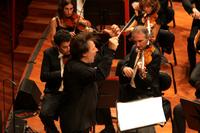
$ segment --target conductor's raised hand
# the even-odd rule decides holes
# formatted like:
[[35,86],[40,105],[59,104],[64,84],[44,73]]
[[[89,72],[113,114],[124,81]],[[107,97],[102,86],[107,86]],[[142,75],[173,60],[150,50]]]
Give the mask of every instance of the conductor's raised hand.
[[118,37],[113,37],[109,39],[108,47],[113,50],[116,51],[117,48],[119,44],[118,39]]
[[120,33],[120,28],[115,24],[114,24],[109,28],[111,29],[105,29],[103,30],[104,32],[109,34],[111,37],[115,37],[119,35]]

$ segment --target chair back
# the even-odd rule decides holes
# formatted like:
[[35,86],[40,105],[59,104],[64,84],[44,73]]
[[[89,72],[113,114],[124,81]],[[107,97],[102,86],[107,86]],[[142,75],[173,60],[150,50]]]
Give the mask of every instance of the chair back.
[[107,79],[101,82],[98,82],[99,92],[99,96],[97,106],[99,108],[106,108],[115,107],[116,105],[116,100],[118,99],[119,89],[119,83],[118,78],[112,77],[111,78],[107,78]]
[[161,91],[164,91],[170,88],[172,80],[171,79],[170,75],[168,73],[160,71],[159,73],[159,77],[160,87]]

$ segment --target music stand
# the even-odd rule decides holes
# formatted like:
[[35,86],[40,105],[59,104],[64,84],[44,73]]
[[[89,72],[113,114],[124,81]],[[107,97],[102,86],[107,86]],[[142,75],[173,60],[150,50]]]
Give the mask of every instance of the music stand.
[[160,123],[166,122],[166,121],[162,105],[162,98],[160,97],[152,97],[143,99],[139,100],[136,100],[128,102],[117,102],[116,108],[117,110],[117,115],[119,130],[122,131],[126,131],[149,126],[154,125]]
[[194,101],[192,101],[184,99],[181,98],[180,100],[184,113],[189,129],[190,128],[194,130],[200,131],[200,102]]

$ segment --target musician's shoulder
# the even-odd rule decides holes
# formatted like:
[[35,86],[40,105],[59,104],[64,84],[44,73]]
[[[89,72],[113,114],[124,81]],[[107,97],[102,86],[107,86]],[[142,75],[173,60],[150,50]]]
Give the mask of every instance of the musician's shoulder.
[[50,25],[54,25],[58,22],[56,21],[59,20],[57,17],[53,17],[50,21]]

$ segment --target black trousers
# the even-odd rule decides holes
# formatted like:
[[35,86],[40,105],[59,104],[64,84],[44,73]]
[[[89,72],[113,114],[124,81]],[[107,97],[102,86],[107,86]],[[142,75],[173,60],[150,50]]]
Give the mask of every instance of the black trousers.
[[110,108],[97,108],[97,114],[96,112],[97,116],[97,123],[100,124],[104,124],[106,129],[107,128],[113,127],[112,120],[112,118]]
[[182,106],[180,105],[182,104],[177,104],[179,105],[176,105],[173,111],[174,117],[174,124],[175,124],[173,129],[173,133],[185,133],[186,129],[186,125],[185,118]]
[[200,20],[194,19],[192,23],[192,25],[191,29],[190,34],[187,41],[188,42],[187,46],[187,50],[189,62],[190,68],[190,75],[191,73],[194,68],[196,64],[196,50],[194,44],[194,40],[195,36],[200,28]]
[[190,83],[196,90],[195,94],[196,98],[200,98],[200,63],[198,63],[193,70],[190,77],[189,81]]
[[89,133],[89,129],[86,129],[81,131],[75,132],[73,133]]
[[39,116],[41,120],[44,125],[45,129],[47,133],[59,133],[59,132],[56,127],[54,121],[54,120],[58,120],[60,105],[61,107],[61,102],[63,94],[61,93],[57,93],[59,94],[45,94],[42,102],[41,109]]

